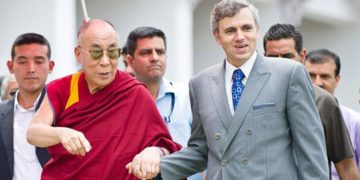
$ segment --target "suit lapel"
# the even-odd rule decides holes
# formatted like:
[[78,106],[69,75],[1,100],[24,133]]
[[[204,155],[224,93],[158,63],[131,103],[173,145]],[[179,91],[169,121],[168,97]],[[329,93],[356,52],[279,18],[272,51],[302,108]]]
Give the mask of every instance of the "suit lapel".
[[12,99],[6,102],[6,104],[4,104],[2,111],[1,109],[0,117],[1,121],[0,122],[0,129],[1,137],[3,141],[10,166],[10,169],[12,173],[13,171],[14,160],[13,145],[13,133],[14,105],[14,98],[12,98]]
[[231,124],[231,112],[230,112],[228,103],[227,98],[225,86],[225,66],[225,60],[224,63],[220,64],[214,75],[210,77],[210,88],[212,97],[218,114],[218,116],[226,129],[228,131],[229,128]]
[[264,57],[258,53],[258,54],[251,72],[248,79],[243,93],[241,97],[238,105],[234,113],[228,135],[225,145],[225,150],[231,143],[238,131],[241,127],[245,120],[247,114],[252,107],[256,99],[262,90],[264,86],[268,80],[270,76],[270,72],[268,71],[266,66]]

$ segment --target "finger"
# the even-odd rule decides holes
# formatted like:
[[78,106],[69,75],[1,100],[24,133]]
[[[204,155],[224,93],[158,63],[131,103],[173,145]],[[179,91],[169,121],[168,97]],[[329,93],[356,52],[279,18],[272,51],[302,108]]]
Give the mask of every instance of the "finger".
[[89,152],[90,151],[92,147],[91,147],[90,143],[82,133],[82,136],[80,137],[80,141],[86,152]]
[[71,146],[72,150],[75,155],[80,155],[80,152],[76,144],[76,139],[74,139],[68,144]]
[[156,165],[154,163],[151,167],[151,173],[153,177],[156,172],[155,168],[156,170]]
[[160,173],[160,165],[159,164],[155,167],[155,171],[156,175]]
[[66,144],[63,144],[63,146],[70,154],[74,155],[74,154],[70,145]]
[[141,169],[142,177],[146,178],[147,176],[147,165],[146,164],[142,162],[141,165]]
[[142,175],[140,169],[140,164],[135,162],[136,163],[132,163],[132,166],[133,174],[137,176],[138,177],[140,177]]
[[71,140],[67,140],[69,141],[65,142],[65,144],[68,148],[68,151],[72,154],[74,155],[77,154],[76,148],[77,149],[73,142]]
[[129,163],[125,166],[126,168],[127,170],[128,168],[128,173],[131,174],[132,174],[132,163],[131,162]]
[[149,162],[149,164],[148,162],[146,166],[147,168],[146,173],[147,171],[147,177],[152,175],[154,172],[154,167],[155,169],[154,164]]
[[81,141],[80,143],[80,138],[78,138],[74,140],[74,143],[77,149],[78,154],[81,154],[79,155],[84,156],[85,154],[84,146],[83,148]]

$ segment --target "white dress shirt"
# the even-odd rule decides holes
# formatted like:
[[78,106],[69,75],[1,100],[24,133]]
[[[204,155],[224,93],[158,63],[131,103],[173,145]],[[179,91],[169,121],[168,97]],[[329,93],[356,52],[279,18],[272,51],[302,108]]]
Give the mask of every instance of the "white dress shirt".
[[41,165],[36,155],[36,151],[35,147],[27,142],[27,130],[33,117],[35,113],[35,106],[37,101],[35,102],[33,107],[28,109],[24,109],[18,102],[17,97],[18,99],[18,91],[15,96],[14,117],[14,171],[13,180],[40,180],[42,169]]
[[225,84],[227,97],[230,110],[231,114],[233,115],[234,113],[232,97],[232,86],[233,82],[232,78],[233,72],[237,69],[241,69],[245,76],[245,77],[242,81],[242,82],[246,89],[246,83],[247,81],[256,59],[257,53],[255,50],[254,52],[251,56],[244,64],[239,67],[236,67],[229,63],[227,59],[225,65]]

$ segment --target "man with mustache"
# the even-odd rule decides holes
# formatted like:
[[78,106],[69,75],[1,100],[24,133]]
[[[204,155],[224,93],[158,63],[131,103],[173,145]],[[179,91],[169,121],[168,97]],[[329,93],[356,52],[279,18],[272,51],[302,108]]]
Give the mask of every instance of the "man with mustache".
[[[162,30],[152,27],[139,27],[130,32],[127,41],[127,51],[128,49],[127,61],[134,71],[136,79],[144,83],[155,101],[158,109],[164,120],[174,141],[185,147],[187,146],[187,142],[190,136],[191,132],[192,117],[187,86],[179,83],[167,80],[164,76],[167,64],[167,53],[166,38],[164,33]],[[197,174],[188,178],[190,180],[201,179],[201,174]]]
[[[337,100],[330,94],[314,84],[315,98],[318,111],[324,128],[328,159],[329,163],[329,168],[332,161],[335,164],[337,171],[342,179],[355,179],[360,178],[357,169],[351,142]],[[288,58],[296,61],[302,64],[305,64],[305,59],[307,52],[305,48],[303,48],[303,40],[302,35],[292,24],[276,24],[271,26],[265,35],[263,43],[265,56],[272,57],[277,57]]]

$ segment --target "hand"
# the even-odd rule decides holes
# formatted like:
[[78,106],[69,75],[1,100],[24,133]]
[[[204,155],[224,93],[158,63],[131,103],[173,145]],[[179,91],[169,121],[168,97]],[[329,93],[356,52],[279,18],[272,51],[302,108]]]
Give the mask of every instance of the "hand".
[[61,128],[59,132],[59,138],[64,148],[70,153],[74,155],[79,155],[83,156],[91,150],[91,146],[89,142],[85,137],[82,132],[77,131],[69,128]]
[[163,154],[159,147],[148,147],[134,157],[132,162],[128,163],[126,167],[129,171],[129,173],[134,175],[138,177],[140,179],[151,179],[157,176],[157,175],[160,171],[160,158]]

